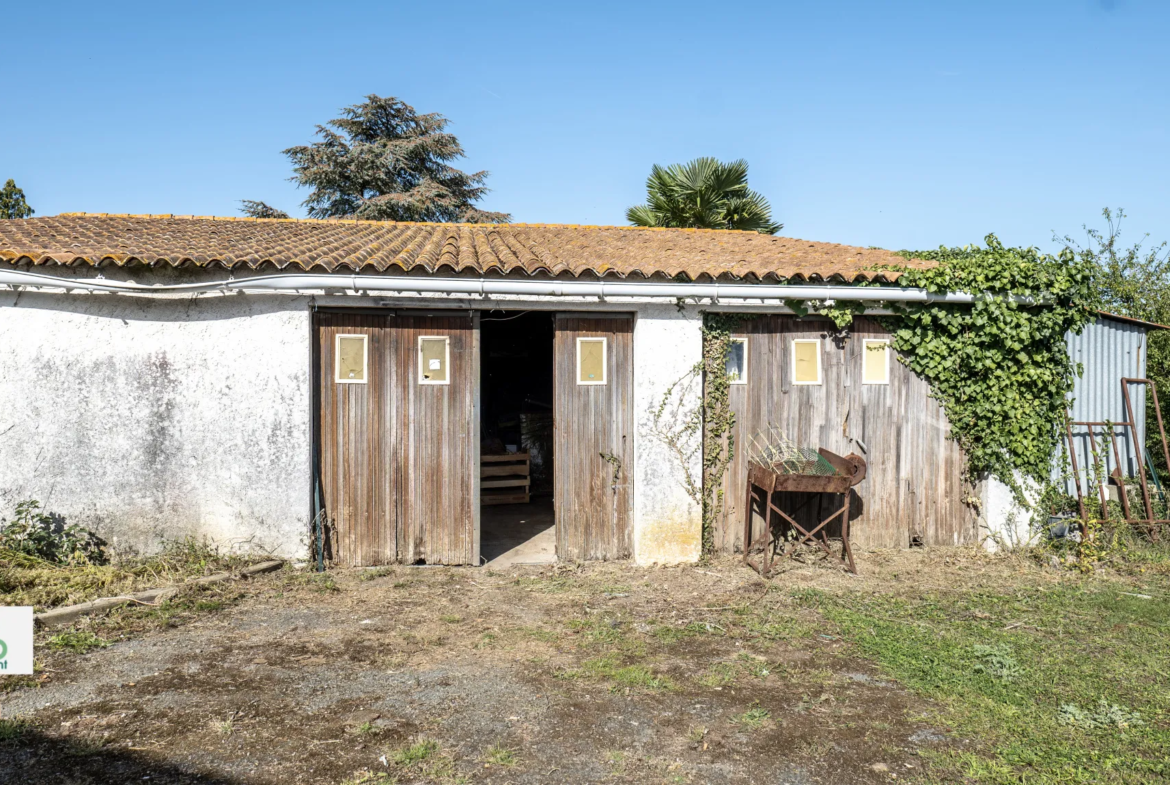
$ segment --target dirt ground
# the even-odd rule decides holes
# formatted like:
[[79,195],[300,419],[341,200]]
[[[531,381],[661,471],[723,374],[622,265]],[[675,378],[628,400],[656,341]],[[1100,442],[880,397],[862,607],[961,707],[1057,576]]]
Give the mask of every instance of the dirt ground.
[[22,735],[0,742],[0,783],[340,783],[344,782],[497,783],[872,783],[919,778],[924,772],[923,751],[966,743],[922,722],[923,702],[883,678],[834,634],[833,627],[793,598],[805,586],[835,591],[879,591],[902,582],[995,582],[995,570],[1011,570],[1010,563],[953,557],[943,550],[863,554],[858,578],[825,566],[789,566],[770,583],[731,559],[700,567],[650,568],[605,563],[496,571],[464,568],[402,567],[331,572],[324,577],[287,570],[240,584],[238,601],[181,624],[142,631],[88,654],[42,653],[49,678],[43,685],[0,693],[3,718],[30,720]]

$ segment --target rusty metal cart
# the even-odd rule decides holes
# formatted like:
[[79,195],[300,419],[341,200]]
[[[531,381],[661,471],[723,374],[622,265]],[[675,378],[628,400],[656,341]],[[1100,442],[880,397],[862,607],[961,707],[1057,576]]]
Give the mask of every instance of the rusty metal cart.
[[[813,543],[831,556],[827,526],[837,518],[841,519],[841,561],[850,572],[857,573],[849,543],[850,489],[865,478],[867,465],[863,458],[855,454],[842,457],[822,448],[814,452],[810,449],[803,449],[778,460],[750,459],[748,467],[747,495],[744,518],[744,561],[763,577],[770,577],[773,564],[773,540],[772,535],[773,513],[788,523],[796,533],[796,537],[784,544],[784,555],[793,556],[798,548],[805,543]],[[843,495],[842,507],[808,530],[772,501],[775,492]],[[764,516],[764,531],[760,537],[751,540],[753,499],[758,493],[762,496]],[[759,557],[758,562],[752,560],[757,553]]]

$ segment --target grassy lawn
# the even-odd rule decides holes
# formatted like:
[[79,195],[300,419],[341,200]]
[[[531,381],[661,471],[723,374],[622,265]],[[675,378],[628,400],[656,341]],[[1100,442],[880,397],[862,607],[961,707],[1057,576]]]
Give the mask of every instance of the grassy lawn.
[[936,706],[927,718],[962,741],[959,745],[931,755],[939,780],[998,783],[1145,783],[1170,780],[1170,583],[1164,575],[1072,577],[1050,585],[1029,579],[1029,570],[1018,580],[975,589],[918,591],[914,587],[863,593],[808,589],[794,593],[797,599],[832,621],[863,655]]
[[[778,576],[765,582],[732,557],[692,567],[647,570],[630,564],[592,563],[504,571],[398,566],[320,574],[287,570],[256,580],[189,588],[160,606],[130,606],[37,636],[39,676],[0,683],[5,701],[29,700],[30,687],[48,691],[45,708],[0,725],[0,759],[34,749],[44,771],[72,772],[54,750],[100,750],[132,780],[170,781],[167,766],[215,757],[224,776],[247,782],[392,783],[507,783],[561,781],[632,783],[772,782],[801,777],[810,782],[1015,783],[1170,783],[1170,558],[1156,548],[1117,551],[1091,569],[1052,551],[993,556],[971,548],[862,553],[860,576],[846,575],[829,564],[784,562]],[[116,567],[13,567],[24,597],[87,596],[65,574],[110,576],[97,587],[157,585],[236,565],[216,554],[193,547]],[[302,747],[328,742],[329,756],[301,756]],[[345,693],[325,700],[320,684],[346,684]],[[130,657],[116,644],[150,639]],[[319,706],[304,712],[304,689]],[[137,669],[114,678],[109,667]],[[194,635],[170,629],[193,624]]]

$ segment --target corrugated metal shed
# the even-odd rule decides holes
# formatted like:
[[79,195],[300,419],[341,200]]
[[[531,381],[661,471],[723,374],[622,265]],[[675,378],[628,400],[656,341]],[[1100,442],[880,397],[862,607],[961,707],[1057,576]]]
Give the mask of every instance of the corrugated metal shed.
[[[1128,420],[1122,389],[1121,378],[1146,378],[1146,343],[1149,326],[1135,320],[1124,320],[1103,315],[1085,327],[1080,335],[1066,335],[1068,351],[1073,362],[1083,364],[1083,374],[1075,383],[1070,417],[1072,421],[1123,422]],[[1080,426],[1073,429],[1075,452],[1083,492],[1096,495],[1096,487],[1091,485],[1093,454],[1087,427]],[[1115,426],[1121,469],[1124,476],[1137,477],[1138,463],[1130,428]],[[1135,416],[1138,444],[1144,444],[1146,385],[1132,384],[1129,388]],[[1059,453],[1054,463],[1054,479],[1059,479],[1063,473],[1066,449]],[[1106,444],[1106,455],[1101,456],[1110,472],[1119,464]],[[1067,494],[1076,494],[1070,474],[1065,483]],[[1108,433],[1105,428],[1094,428],[1100,450],[1100,439]]]

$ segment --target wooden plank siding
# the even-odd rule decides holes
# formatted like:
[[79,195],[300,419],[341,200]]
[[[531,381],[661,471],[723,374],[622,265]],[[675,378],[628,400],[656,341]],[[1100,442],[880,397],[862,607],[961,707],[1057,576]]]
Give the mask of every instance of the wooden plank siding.
[[[397,512],[400,560],[406,563],[469,564],[478,560],[478,498],[479,446],[478,400],[479,368],[478,315],[463,313],[450,316],[410,316],[401,310],[394,320],[398,368],[407,371],[397,375],[393,396],[397,398],[394,453],[398,462],[397,473],[400,478]],[[449,385],[419,385],[418,339],[423,336],[448,336],[450,340]]]
[[[375,565],[396,562],[398,551],[395,505],[397,480],[391,456],[392,434],[388,425],[393,419],[395,399],[386,393],[394,388],[395,363],[390,361],[392,336],[385,316],[323,313],[317,315],[319,364],[319,439],[321,480],[324,508],[333,530],[334,559],[346,565]],[[340,384],[335,382],[335,337],[340,334],[366,334],[368,342],[367,384]]]
[[[334,560],[346,565],[371,565],[395,562],[441,564],[475,564],[479,554],[478,462],[479,458],[478,413],[479,352],[478,319],[466,312],[449,315],[415,315],[400,311],[396,316],[318,313],[320,467],[324,509],[333,527],[335,542]],[[339,384],[334,379],[334,351],[336,334],[368,335],[367,384]],[[450,342],[449,385],[419,385],[418,337],[448,335]]]
[[[929,385],[891,355],[889,384],[861,384],[863,339],[887,339],[890,335],[875,321],[857,317],[848,336],[840,336],[825,319],[772,315],[743,321],[733,336],[747,338],[747,384],[730,386],[730,402],[735,418],[735,456],[723,480],[724,508],[714,527],[715,549],[725,552],[741,551],[749,437],[775,424],[798,446],[826,448],[843,456],[854,451],[868,461],[867,478],[852,490],[851,540],[862,547],[907,547],[915,535],[926,545],[949,545],[973,542],[978,538],[974,510],[964,503],[963,460],[960,449],[949,437],[949,426],[940,405],[929,396]],[[819,339],[821,348],[822,382],[819,386],[792,384],[792,339]],[[778,493],[777,501],[785,511],[800,507],[796,518],[803,524],[815,523],[840,507],[840,496]],[[756,513],[753,534],[762,533],[760,516]]]
[[[590,318],[578,315],[558,314],[554,343],[554,456],[554,497],[558,559],[564,560],[625,559],[631,555],[632,530],[632,479],[634,475],[633,423],[631,410],[633,391],[633,317],[623,316]],[[576,339],[580,337],[607,337],[606,385],[582,385],[577,383]],[[614,466],[601,455],[612,455],[620,462],[619,479],[614,483]]]

